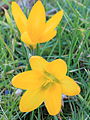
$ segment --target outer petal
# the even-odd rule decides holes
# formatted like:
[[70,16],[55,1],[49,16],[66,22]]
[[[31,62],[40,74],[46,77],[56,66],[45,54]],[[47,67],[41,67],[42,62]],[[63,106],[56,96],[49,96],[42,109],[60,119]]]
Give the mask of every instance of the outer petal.
[[45,26],[44,34],[47,33],[48,35],[48,32],[53,31],[57,26],[61,20],[63,15],[63,11],[62,10],[58,12],[53,16],[52,17],[50,20],[48,20]]
[[63,94],[71,96],[78,95],[80,92],[80,88],[76,82],[74,80],[67,76],[65,76],[62,80],[61,78],[61,82],[62,90]]
[[50,115],[55,115],[59,113],[61,108],[61,95],[62,97],[61,93],[62,95],[60,85],[56,84],[54,85],[52,85],[48,90],[46,93],[46,97],[45,104],[48,111]]
[[21,36],[21,40],[25,43],[29,45],[31,45],[31,40],[27,32],[24,32]]
[[65,62],[66,61],[64,61],[61,59],[57,59],[53,61],[48,64],[46,68],[47,68],[47,72],[52,74],[54,76],[59,80],[60,80],[60,78],[64,77],[66,74],[67,70],[67,66]]
[[40,43],[46,42],[50,40],[54,37],[56,36],[57,32],[58,31],[54,30],[48,34],[46,34],[42,36],[41,37],[39,40]]
[[26,27],[27,24],[27,19],[25,15],[24,14],[21,9],[16,2],[12,2],[12,13],[18,28],[22,34],[27,28],[26,29],[27,25]]
[[20,106],[19,107],[21,112],[28,112],[32,111],[41,105],[44,100],[44,93],[42,91],[38,90],[37,91],[29,92],[31,91],[26,91],[22,97],[20,101]]
[[14,77],[13,77],[12,81],[12,85],[18,88],[25,89],[34,90],[40,87],[43,83],[43,79],[42,74],[37,71],[27,71],[22,73],[21,73],[17,75]]
[[32,42],[28,33],[29,32],[25,32],[21,35],[21,40],[26,44],[28,45],[26,46],[30,45],[34,47],[32,48],[36,48],[36,43]]
[[40,33],[42,30],[45,24],[46,19],[44,7],[40,0],[38,0],[34,6],[32,7],[28,20],[28,28],[29,32],[32,37],[33,41],[36,41],[40,35]]
[[32,56],[30,59],[30,63],[31,67],[33,70],[44,71],[46,66],[48,63],[45,59],[39,56]]

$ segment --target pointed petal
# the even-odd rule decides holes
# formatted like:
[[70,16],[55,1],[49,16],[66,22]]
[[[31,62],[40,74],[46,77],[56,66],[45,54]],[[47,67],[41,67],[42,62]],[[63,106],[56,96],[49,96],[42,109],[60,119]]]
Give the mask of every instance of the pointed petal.
[[46,66],[48,63],[45,59],[39,56],[32,56],[30,59],[30,64],[32,69],[35,70],[44,71]]
[[50,115],[56,115],[60,112],[61,106],[61,98],[62,94],[61,96],[62,92],[61,94],[61,89],[60,85],[56,84],[54,85],[52,85],[48,90],[46,93],[46,97],[45,102],[46,107]]
[[72,96],[77,95],[80,93],[80,88],[76,82],[71,78],[67,76],[66,76],[62,79],[61,79],[62,93],[66,95]]
[[17,75],[14,77],[13,77],[12,81],[12,85],[16,87],[16,88],[25,89],[34,90],[40,87],[43,83],[43,79],[42,74],[37,71],[28,71],[21,73]]
[[32,8],[30,14],[28,18],[28,29],[30,34],[33,38],[33,42],[35,39],[35,42],[38,38],[42,29],[43,29],[43,25],[45,24],[46,18],[44,7],[40,0],[38,0],[34,6]]
[[53,31],[57,26],[61,20],[63,15],[63,10],[62,10],[58,12],[53,16],[52,17],[50,20],[48,20],[45,26],[45,31],[44,32],[48,34],[48,32]]
[[56,36],[57,32],[58,31],[54,30],[48,34],[42,35],[41,34],[40,43],[46,42],[50,40]]
[[15,20],[17,26],[21,33],[23,33],[27,28],[26,27],[27,23],[27,19],[25,15],[24,14],[21,9],[16,2],[12,2],[12,13]]
[[61,59],[57,59],[51,62],[47,65],[47,72],[52,74],[54,76],[59,80],[60,80],[60,78],[64,77],[66,74],[67,70],[67,66],[65,62],[66,61],[64,61]]
[[28,112],[32,111],[40,106],[44,100],[44,93],[42,91],[38,90],[37,91],[29,92],[31,91],[26,91],[22,97],[20,101],[20,103],[19,107],[21,112]]

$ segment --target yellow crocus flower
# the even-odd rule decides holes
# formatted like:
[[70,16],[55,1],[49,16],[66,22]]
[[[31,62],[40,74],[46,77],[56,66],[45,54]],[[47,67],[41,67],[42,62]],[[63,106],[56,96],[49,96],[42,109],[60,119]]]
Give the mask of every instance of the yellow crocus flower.
[[51,62],[47,62],[46,60],[39,56],[32,56],[30,59],[30,63],[32,70],[20,73],[13,78],[12,81],[12,85],[16,87],[21,89],[25,89],[26,91],[22,97],[21,96],[20,105],[19,107],[22,112],[28,112],[32,111],[38,107],[44,102],[47,109],[50,115],[55,115],[59,113],[61,109],[62,94],[64,94],[70,96],[78,95],[80,92],[80,88],[76,82],[73,79],[66,75],[67,71],[67,66],[65,62],[61,59],[57,59]]
[[63,10],[62,10],[58,12],[47,21],[46,20],[46,16],[44,7],[41,1],[39,0],[34,4],[34,5],[31,10],[30,15],[29,13],[28,20],[22,11],[21,9],[16,2],[12,2],[12,13],[15,21],[18,28],[21,33],[21,40],[28,45],[30,45],[34,46],[38,43],[42,43],[46,42],[50,40],[54,37],[55,37],[55,36],[57,32],[55,29],[59,23],[62,18],[63,14]]

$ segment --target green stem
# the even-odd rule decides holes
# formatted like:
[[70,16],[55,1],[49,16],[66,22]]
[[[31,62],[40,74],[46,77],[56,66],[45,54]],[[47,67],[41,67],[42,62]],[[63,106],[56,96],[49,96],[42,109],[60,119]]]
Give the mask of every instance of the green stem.
[[36,54],[37,55],[39,56],[40,54],[40,45],[38,44],[37,43]]
[[30,66],[29,60],[32,55],[30,54],[29,50],[25,44],[24,46],[26,54],[26,60],[28,64],[28,69],[32,68]]

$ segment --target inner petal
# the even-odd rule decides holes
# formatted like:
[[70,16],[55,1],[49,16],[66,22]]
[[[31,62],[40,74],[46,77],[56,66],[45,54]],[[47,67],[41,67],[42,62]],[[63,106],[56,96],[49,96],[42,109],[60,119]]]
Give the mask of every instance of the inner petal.
[[66,76],[67,70],[67,66],[65,61],[61,59],[57,59],[53,61],[48,64],[47,63],[46,70],[47,72],[54,76],[59,80],[65,76]]

